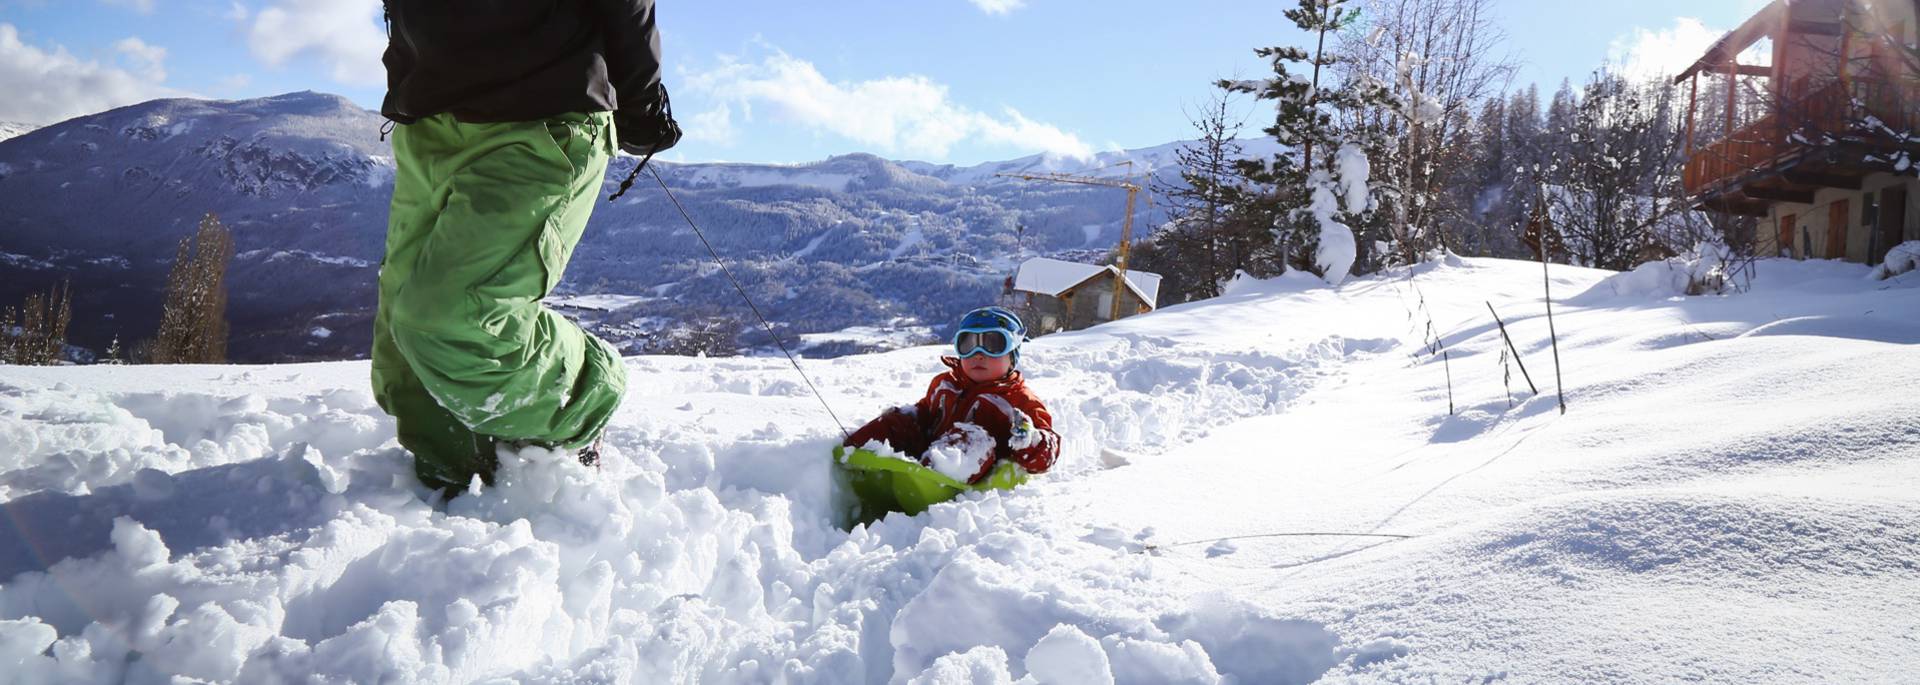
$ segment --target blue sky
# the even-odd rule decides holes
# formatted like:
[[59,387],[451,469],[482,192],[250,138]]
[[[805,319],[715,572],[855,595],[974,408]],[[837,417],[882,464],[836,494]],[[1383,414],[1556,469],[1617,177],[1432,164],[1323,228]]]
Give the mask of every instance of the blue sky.
[[[1192,136],[1182,109],[1206,101],[1214,78],[1262,76],[1268,69],[1250,53],[1257,45],[1305,43],[1280,13],[1293,1],[1209,0],[1181,4],[1137,0],[830,0],[802,3],[761,0],[663,0],[658,10],[675,109],[690,135],[672,157],[684,160],[797,162],[862,150],[894,158],[968,164],[1046,151],[1068,153],[1149,146]],[[160,96],[249,97],[299,90],[335,92],[375,109],[382,94],[378,0],[0,0],[0,106],[0,119],[44,123]],[[1497,19],[1521,68],[1516,86],[1535,81],[1549,91],[1565,77],[1577,80],[1604,60],[1636,57],[1653,68],[1687,57],[1756,10],[1762,0],[1624,1],[1581,3],[1495,0]]]

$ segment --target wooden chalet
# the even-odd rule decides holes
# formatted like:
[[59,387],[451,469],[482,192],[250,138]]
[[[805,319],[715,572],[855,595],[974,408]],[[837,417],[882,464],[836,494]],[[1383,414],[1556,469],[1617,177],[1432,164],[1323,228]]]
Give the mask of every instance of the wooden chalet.
[[[1115,286],[1121,272],[1115,266],[1086,264],[1044,258],[1032,258],[1023,263],[1007,285],[1007,305],[1018,313],[1033,335],[1090,327],[1113,319]],[[1129,269],[1125,274],[1125,287],[1120,289],[1119,318],[1150,312],[1155,308],[1161,275]]]
[[[1698,208],[1757,218],[1755,253],[1879,263],[1892,245],[1920,238],[1920,185],[1913,168],[1920,165],[1920,59],[1913,50],[1920,0],[1775,0],[1721,39],[1673,81],[1690,85],[1684,188]],[[1771,60],[1764,66],[1739,63],[1763,39],[1770,43]]]

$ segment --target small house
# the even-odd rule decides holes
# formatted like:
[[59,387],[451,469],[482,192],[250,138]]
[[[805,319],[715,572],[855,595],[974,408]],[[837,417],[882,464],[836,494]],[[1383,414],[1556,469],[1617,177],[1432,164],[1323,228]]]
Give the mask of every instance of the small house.
[[[1033,335],[1086,328],[1115,319],[1114,302],[1116,284],[1121,283],[1120,271],[1116,266],[1085,264],[1045,258],[1033,258],[1021,264],[1008,288],[1009,304],[1022,318]],[[1124,287],[1119,288],[1118,319],[1155,310],[1161,275],[1135,270],[1125,272]]]
[[[1920,55],[1910,47],[1916,42],[1915,2],[1867,2],[1860,0],[1775,0],[1716,42],[1674,81],[1688,87],[1687,152],[1683,181],[1687,193],[1698,208],[1752,217],[1759,223],[1753,247],[1755,254],[1879,263],[1892,245],[1920,238],[1920,185],[1912,168],[1920,162]],[[1755,52],[1764,40],[1771,44],[1769,57],[1741,57]],[[1706,107],[1709,94],[1719,101]]]

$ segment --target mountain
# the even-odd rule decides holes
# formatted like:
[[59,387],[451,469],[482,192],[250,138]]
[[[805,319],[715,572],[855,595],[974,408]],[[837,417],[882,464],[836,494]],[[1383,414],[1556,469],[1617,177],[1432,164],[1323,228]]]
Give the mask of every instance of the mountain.
[[[356,358],[367,351],[394,167],[389,144],[380,138],[382,118],[336,95],[304,92],[238,102],[173,99],[143,103],[39,128],[0,143],[0,296],[10,302],[62,279],[72,279],[76,302],[71,340],[97,350],[117,336],[127,345],[151,335],[157,324],[163,284],[176,247],[206,213],[216,214],[233,232],[238,252],[229,272],[230,355],[238,362]],[[1117,240],[1125,203],[1118,190],[997,178],[994,173],[1094,169],[1093,174],[1178,181],[1173,143],[1143,150],[1102,153],[1090,161],[1041,156],[962,167],[850,154],[808,164],[655,164],[784,337],[878,327],[880,340],[904,330],[925,331],[998,296],[1003,278],[1027,255],[1100,255]],[[770,341],[744,324],[744,307],[683,221],[655,188],[640,186],[615,203],[600,203],[554,302],[629,352],[672,350],[676,336],[694,326],[740,330],[739,345],[757,349]],[[830,356],[879,346],[827,334],[808,354]],[[623,155],[612,163],[604,190],[611,192],[638,160]],[[1136,224],[1157,223],[1157,210],[1143,209]]]

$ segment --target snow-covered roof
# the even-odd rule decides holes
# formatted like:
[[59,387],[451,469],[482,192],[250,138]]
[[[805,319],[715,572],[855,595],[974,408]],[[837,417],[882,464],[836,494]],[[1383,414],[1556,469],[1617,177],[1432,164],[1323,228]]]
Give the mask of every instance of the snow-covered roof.
[[[1032,258],[1022,264],[1016,273],[1014,290],[1055,296],[1105,272],[1119,272],[1115,266],[1087,264],[1046,258]],[[1159,274],[1130,269],[1126,274],[1127,284],[1141,300],[1151,308],[1157,306],[1157,293],[1162,278]]]

